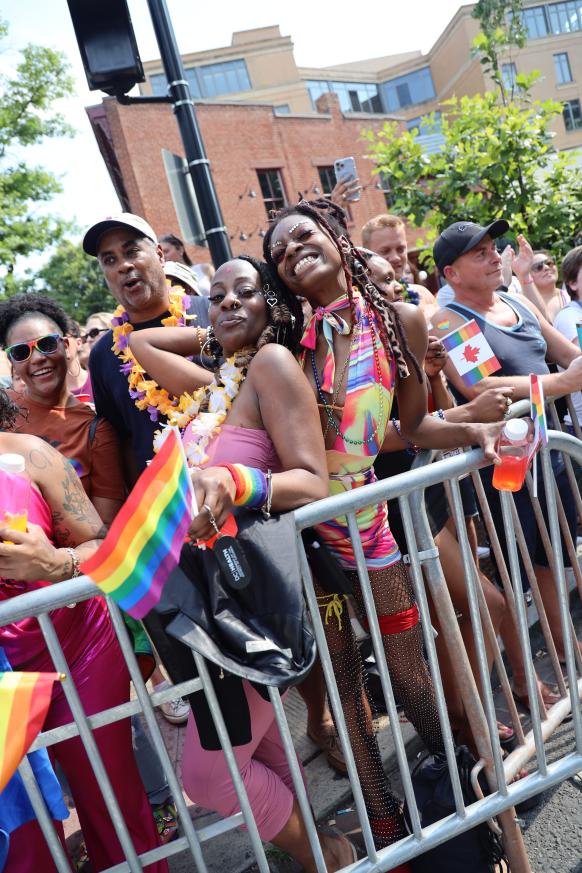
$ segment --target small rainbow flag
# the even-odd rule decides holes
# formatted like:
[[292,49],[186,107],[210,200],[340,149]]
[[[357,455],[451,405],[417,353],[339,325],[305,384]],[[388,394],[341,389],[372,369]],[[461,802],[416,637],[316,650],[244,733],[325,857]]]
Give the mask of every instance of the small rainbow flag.
[[4,789],[43,726],[51,701],[53,683],[63,678],[60,673],[20,672],[0,672],[0,793]]
[[545,447],[548,443],[548,435],[547,420],[545,412],[545,407],[543,387],[540,377],[535,374],[530,374],[530,393],[531,415],[535,427],[534,448],[540,440]]
[[150,464],[141,475],[125,503],[112,524],[104,541],[95,554],[81,566],[81,570],[96,584],[134,618],[141,619],[159,602],[163,587],[170,573],[178,563],[185,535],[195,512],[195,500],[183,448],[176,429],[168,427],[166,439]]
[[501,366],[487,340],[474,319],[472,319],[457,329],[446,335],[442,340],[451,362],[465,383],[469,387],[500,369]]

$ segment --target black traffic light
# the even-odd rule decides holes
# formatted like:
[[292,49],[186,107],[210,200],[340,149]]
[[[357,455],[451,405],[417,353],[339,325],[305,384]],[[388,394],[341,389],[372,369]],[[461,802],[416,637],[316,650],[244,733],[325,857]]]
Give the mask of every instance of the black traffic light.
[[127,93],[136,83],[145,81],[143,70],[126,0],[67,0],[88,83],[90,90],[101,90],[113,96]]

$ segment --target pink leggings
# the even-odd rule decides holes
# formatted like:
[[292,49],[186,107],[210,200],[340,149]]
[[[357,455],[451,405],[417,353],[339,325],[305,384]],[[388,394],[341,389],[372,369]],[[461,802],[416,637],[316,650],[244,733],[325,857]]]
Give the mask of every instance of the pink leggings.
[[[284,828],[291,815],[295,794],[291,775],[271,704],[262,698],[247,681],[242,680],[251,718],[252,740],[247,744],[234,747],[234,753],[262,841],[270,841]],[[202,747],[194,717],[190,712],[184,745],[182,768],[183,785],[189,797],[199,805],[217,812],[226,817],[235,814],[240,808],[223,751],[208,751]]]
[[[81,740],[77,737],[50,747],[51,759],[59,762],[70,785],[93,870],[97,872],[124,860],[124,856]],[[138,854],[159,846],[157,831],[133,755],[130,720],[127,718],[93,731],[95,740],[134,845]],[[71,666],[71,672],[86,714],[90,715],[129,700],[130,678],[117,642],[114,638],[93,657]],[[38,823],[34,821],[16,830],[11,836],[9,853],[4,873],[51,873],[55,870]],[[52,703],[44,726],[45,730],[70,722],[73,718],[64,694],[61,690]],[[167,861],[161,861],[144,868],[150,873],[168,873]],[[62,836],[62,823],[56,822],[57,832]]]

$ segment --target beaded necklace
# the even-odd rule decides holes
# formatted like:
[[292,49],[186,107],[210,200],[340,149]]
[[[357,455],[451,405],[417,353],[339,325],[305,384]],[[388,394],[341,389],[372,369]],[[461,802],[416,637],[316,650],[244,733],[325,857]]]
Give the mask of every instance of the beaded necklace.
[[[136,407],[141,411],[147,411],[152,421],[158,421],[160,416],[167,416],[175,410],[181,411],[184,404],[190,400],[187,394],[177,398],[170,394],[153,380],[145,378],[147,374],[137,361],[129,346],[129,336],[134,330],[126,310],[120,305],[116,310],[112,319],[113,341],[112,350],[121,362],[120,372],[128,378],[128,388],[130,396],[135,402]],[[188,316],[187,311],[190,304],[190,297],[180,286],[169,286],[169,316],[160,321],[163,327],[185,326],[189,318],[196,318],[196,316]]]
[[[326,430],[326,435],[330,425],[343,441],[351,445],[366,445],[375,440],[380,445],[379,437],[384,421],[384,405],[382,373],[377,345],[372,323],[372,317],[370,307],[366,304],[366,311],[371,327],[371,338],[377,376],[376,385],[379,395],[380,413],[378,423],[373,432],[367,439],[358,440],[347,437],[342,431],[333,414],[332,407],[328,406],[322,389],[316,362],[315,350],[311,348],[311,364],[317,391],[328,420],[328,426]],[[353,336],[350,346],[350,351],[341,377],[342,381],[345,372],[348,368],[354,346],[356,335]],[[361,329],[361,323],[357,325]]]

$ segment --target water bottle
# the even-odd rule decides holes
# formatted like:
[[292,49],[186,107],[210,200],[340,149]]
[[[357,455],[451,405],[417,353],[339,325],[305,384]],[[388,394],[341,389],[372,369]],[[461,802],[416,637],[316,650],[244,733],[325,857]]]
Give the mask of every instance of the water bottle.
[[529,458],[529,425],[526,419],[512,419],[506,423],[501,434],[498,453],[502,460],[494,469],[492,484],[497,490],[515,492],[520,490],[524,484]]
[[25,460],[23,456],[18,454],[4,453],[0,455],[0,526],[18,531],[25,532],[27,528],[31,482],[25,471]]

